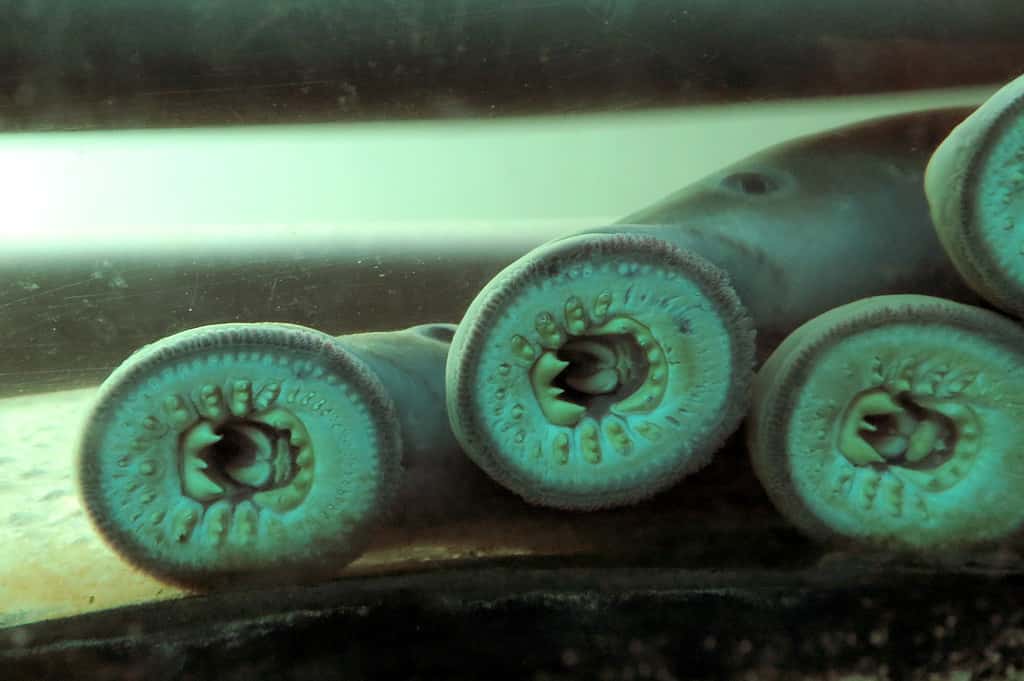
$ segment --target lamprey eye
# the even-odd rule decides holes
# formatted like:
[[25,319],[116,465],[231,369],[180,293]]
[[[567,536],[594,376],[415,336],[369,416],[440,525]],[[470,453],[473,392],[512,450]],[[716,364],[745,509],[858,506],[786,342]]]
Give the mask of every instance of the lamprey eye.
[[721,185],[729,190],[752,196],[762,196],[775,192],[781,187],[781,183],[775,178],[763,172],[749,171],[744,171],[731,174],[722,179]]

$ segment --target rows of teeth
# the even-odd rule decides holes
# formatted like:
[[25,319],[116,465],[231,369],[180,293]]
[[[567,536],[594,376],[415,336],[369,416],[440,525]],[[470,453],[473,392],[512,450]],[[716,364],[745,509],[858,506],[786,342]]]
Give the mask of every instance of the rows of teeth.
[[[281,392],[280,384],[270,382],[255,393],[249,380],[236,380],[231,383],[227,399],[219,386],[210,384],[200,387],[194,409],[192,401],[182,395],[172,395],[165,398],[164,406],[170,423],[184,431],[181,447],[182,482],[185,494],[202,503],[214,502],[225,494],[225,487],[206,474],[210,464],[201,456],[202,452],[224,438],[215,430],[232,417],[246,420],[231,423],[230,428],[242,434],[256,448],[255,461],[242,465],[226,465],[224,472],[236,482],[254,488],[270,488],[252,494],[251,501],[258,508],[269,508],[283,513],[298,506],[308,493],[313,481],[314,456],[309,435],[302,422],[290,412],[274,405]],[[278,433],[278,437],[270,437],[258,424],[269,427]]]
[[[244,545],[250,542],[257,534],[260,522],[260,508],[250,500],[244,500],[237,504],[232,504],[225,500],[219,500],[205,510],[197,504],[182,503],[172,512],[168,530],[173,543],[183,543],[197,539],[214,546],[221,545],[227,540],[236,545]],[[162,511],[154,514],[151,521],[155,525],[161,525],[164,515]],[[280,521],[275,518],[266,524],[270,530],[276,522],[276,527],[281,528]],[[194,531],[201,525],[201,531],[197,536]]]
[[561,360],[552,352],[544,352],[534,365],[530,373],[531,383],[539,405],[542,412],[549,422],[556,425],[567,426],[573,426],[579,422],[586,413],[585,407],[560,398],[564,390],[554,385],[553,381],[569,366],[569,362]]
[[520,335],[514,335],[511,340],[512,357],[530,362],[530,381],[544,416],[552,424],[571,427],[579,423],[586,413],[586,408],[561,398],[565,391],[552,383],[572,364],[559,358],[556,353],[565,346],[569,335],[578,337],[572,342],[575,350],[589,353],[595,360],[596,368],[589,373],[573,371],[566,375],[566,384],[577,390],[594,395],[612,393],[621,383],[615,351],[599,340],[599,336],[620,334],[632,336],[646,355],[648,373],[644,383],[628,396],[610,408],[619,415],[648,412],[660,403],[667,389],[667,362],[664,352],[647,327],[627,317],[608,318],[613,301],[612,292],[605,290],[597,296],[588,312],[586,304],[577,296],[569,296],[564,307],[561,325],[551,312],[543,311],[536,316],[534,326],[539,338],[539,346]]
[[631,319],[620,317],[592,330],[594,335],[615,334],[631,335],[645,354],[647,365],[647,376],[643,383],[631,394],[611,407],[612,412],[622,415],[648,412],[655,408],[663,399],[667,389],[667,360],[660,344],[655,341],[651,332],[647,327]]
[[[919,463],[933,453],[946,453],[949,445],[941,436],[941,428],[934,419],[916,420],[885,391],[872,391],[857,398],[851,406],[839,434],[839,448],[849,462],[855,465],[886,464],[891,457],[900,456],[910,463]],[[978,416],[970,407],[957,402],[918,395],[913,399],[922,409],[940,414],[951,421],[957,442],[950,453],[949,459],[933,469],[925,470],[897,466],[899,478],[929,492],[938,492],[950,488],[965,478],[979,450],[980,429]],[[870,416],[890,415],[896,420],[897,432],[879,439],[878,445],[874,447],[859,434],[863,431],[875,432],[877,428],[866,419]],[[869,501],[874,500],[869,488],[865,494]]]
[[652,443],[657,443],[663,439],[665,432],[661,427],[650,421],[644,421],[637,424],[634,429],[636,435],[629,434],[621,420],[616,417],[607,417],[599,421],[588,418],[577,428],[570,432],[559,432],[550,442],[548,448],[539,442],[533,446],[532,455],[534,459],[543,459],[546,450],[550,452],[555,462],[561,465],[569,464],[574,451],[578,451],[584,461],[590,464],[600,464],[604,459],[604,448],[609,448],[621,456],[628,457],[636,451],[635,437],[639,436]]
[[231,416],[243,418],[254,412],[265,412],[280,398],[281,386],[275,382],[267,383],[254,394],[251,380],[239,379],[231,383],[229,394],[226,399],[221,386],[214,384],[205,384],[199,388],[197,398],[194,402],[187,397],[179,394],[169,395],[164,399],[163,407],[171,425],[181,431],[201,418],[213,421],[221,421]]

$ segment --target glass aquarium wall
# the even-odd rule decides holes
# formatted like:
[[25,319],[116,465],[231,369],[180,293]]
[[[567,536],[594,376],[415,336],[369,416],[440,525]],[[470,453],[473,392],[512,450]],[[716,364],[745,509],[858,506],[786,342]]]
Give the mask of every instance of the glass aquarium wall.
[[0,15],[0,434],[0,654],[17,678],[58,678],[71,667],[105,678],[184,674],[184,678],[420,677],[466,678],[504,658],[512,678],[970,678],[1019,670],[1016,639],[1024,357],[1020,223],[1022,10],[1014,3],[868,3],[590,2],[45,2],[2,7]]

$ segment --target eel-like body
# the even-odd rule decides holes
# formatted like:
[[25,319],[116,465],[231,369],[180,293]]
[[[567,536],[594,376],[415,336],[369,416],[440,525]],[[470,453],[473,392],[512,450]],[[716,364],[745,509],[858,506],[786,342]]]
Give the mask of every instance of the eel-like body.
[[454,433],[470,457],[499,482],[532,503],[568,509],[592,509],[630,504],[665,489],[704,464],[738,426],[749,407],[749,387],[756,364],[801,323],[833,307],[868,296],[896,293],[918,293],[972,302],[978,299],[960,280],[935,235],[923,189],[924,169],[934,148],[969,111],[954,109],[918,112],[864,123],[788,142],[747,158],[613,225],[587,231],[539,247],[498,274],[473,301],[453,339],[448,365],[448,407]]

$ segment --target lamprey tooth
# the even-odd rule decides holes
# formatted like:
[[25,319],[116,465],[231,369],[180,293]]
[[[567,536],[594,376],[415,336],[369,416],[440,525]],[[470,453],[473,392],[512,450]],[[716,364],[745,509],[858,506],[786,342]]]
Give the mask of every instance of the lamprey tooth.
[[566,426],[576,425],[586,412],[587,408],[558,398],[564,391],[550,384],[570,363],[560,360],[552,352],[544,352],[530,370],[530,378],[540,409],[551,424]]
[[252,383],[248,380],[241,379],[235,381],[232,386],[232,394],[230,404],[230,411],[237,417],[241,417],[247,415],[252,409]]
[[313,481],[313,472],[307,468],[300,471],[295,477],[293,483],[296,489],[302,492],[308,491]]
[[278,430],[289,431],[297,428],[297,424],[295,418],[286,410],[279,408],[275,408],[265,412],[259,417],[260,422],[264,423]]
[[602,458],[599,440],[599,430],[595,423],[591,422],[581,427],[580,438],[585,460],[593,464],[600,463]]
[[665,394],[666,383],[655,383],[648,381],[642,385],[628,397],[619,402],[612,405],[611,410],[615,413],[621,415],[649,412],[659,405]]
[[901,413],[904,409],[886,392],[877,390],[866,393],[855,399],[843,421],[843,426],[839,435],[838,447],[851,463],[858,465],[866,465],[872,463],[882,463],[886,459],[860,435],[861,429],[876,430],[866,419],[872,416],[882,416]]
[[893,476],[887,476],[887,483],[885,488],[887,504],[891,515],[898,518],[903,513],[904,499],[903,501],[904,484],[898,479]]
[[293,487],[284,487],[279,489],[259,492],[253,495],[252,499],[258,506],[270,508],[279,512],[285,512],[294,509],[302,501],[302,496],[298,490]]
[[566,376],[565,382],[573,388],[578,391],[594,395],[612,393],[618,386],[619,382],[617,373],[614,369],[609,368],[605,369],[601,369],[589,375],[582,375],[578,373],[573,373]]
[[586,331],[588,324],[586,313],[583,303],[578,297],[572,296],[567,301],[565,307],[565,317],[566,327],[571,334],[580,335]]
[[661,428],[656,424],[649,421],[639,423],[636,427],[636,432],[642,436],[654,442],[657,442],[661,440],[663,433]]
[[296,457],[296,463],[298,466],[303,468],[308,467],[313,463],[313,454],[309,449],[303,448]]
[[181,431],[195,421],[196,416],[192,408],[181,395],[168,395],[164,401],[163,405],[169,420],[172,425]]
[[933,420],[926,420],[921,422],[916,431],[910,436],[910,440],[906,452],[906,459],[911,462],[917,462],[923,459],[931,453],[935,448],[939,432],[939,425]]
[[565,368],[569,366],[569,362],[558,359],[556,355],[550,352],[545,352],[534,365],[531,371],[531,379],[534,383],[534,387],[539,393],[541,388],[550,386],[552,382]]
[[185,493],[192,498],[202,502],[208,501],[220,497],[224,492],[224,488],[209,478],[204,472],[210,465],[199,455],[203,450],[221,440],[222,436],[215,433],[208,421],[202,421],[189,431],[184,440],[182,447],[182,482]]
[[535,327],[541,339],[542,344],[549,349],[556,349],[562,345],[565,339],[564,335],[559,328],[552,315],[548,312],[542,312],[537,315],[535,321]]
[[621,423],[614,419],[614,416],[604,420],[604,430],[608,439],[617,453],[623,456],[627,456],[631,453],[633,444]]
[[595,301],[592,313],[593,321],[597,323],[602,323],[608,314],[613,298],[612,292],[606,290],[599,294]]
[[513,336],[511,344],[514,355],[523,360],[532,361],[536,356],[536,350],[525,338],[519,335]]
[[159,438],[166,432],[167,428],[158,418],[152,415],[148,415],[142,422],[143,428],[147,431],[148,435],[154,438]]
[[222,435],[215,433],[210,422],[204,421],[196,425],[186,436],[183,443],[183,449],[188,452],[197,453],[210,445],[217,443],[222,439]]
[[240,545],[245,545],[251,542],[257,530],[259,518],[259,513],[257,508],[251,501],[246,499],[240,502],[236,507],[230,530],[230,537],[233,544]]
[[184,542],[190,539],[193,530],[197,524],[199,519],[199,513],[197,509],[180,507],[175,513],[172,520],[171,533],[172,540],[179,542]]
[[874,444],[875,451],[883,457],[887,459],[902,456],[907,449],[908,439],[904,436],[895,434],[878,438]]
[[202,531],[205,535],[206,541],[211,544],[216,545],[221,543],[225,537],[231,520],[231,514],[232,506],[227,500],[218,501],[208,509],[204,518],[204,527]]
[[263,386],[260,390],[254,402],[254,406],[257,411],[266,411],[278,399],[281,389],[280,383],[272,382]]
[[220,386],[212,384],[206,384],[201,387],[199,393],[198,406],[198,410],[202,416],[214,421],[218,421],[224,418],[226,411]]
[[290,432],[289,441],[292,446],[299,447],[306,445],[309,441],[308,436],[304,429],[296,428]]
[[284,541],[287,536],[287,531],[284,525],[278,517],[270,517],[265,520],[268,535],[273,541],[278,542]]
[[[291,447],[289,443],[282,438],[278,438],[276,442],[276,450],[272,462],[272,469],[273,485],[278,486],[282,485],[288,479],[292,472],[291,451]],[[297,465],[299,457],[304,460],[312,461],[312,454],[309,448],[303,448],[297,458]],[[305,453],[306,457],[301,456]]]
[[568,434],[564,433],[561,433],[556,436],[554,444],[554,451],[556,456],[556,460],[561,464],[565,464],[569,462],[570,440]]

